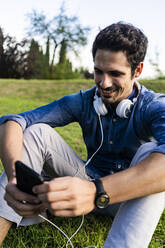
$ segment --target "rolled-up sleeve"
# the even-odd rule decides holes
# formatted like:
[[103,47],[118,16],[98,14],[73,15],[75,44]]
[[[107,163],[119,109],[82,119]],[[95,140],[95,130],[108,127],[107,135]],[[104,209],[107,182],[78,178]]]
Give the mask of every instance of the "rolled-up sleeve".
[[7,121],[11,121],[9,120],[17,122],[22,128],[23,130],[24,131],[26,127],[26,122],[24,118],[22,116],[18,115],[14,114],[16,115],[12,114],[8,114],[10,115],[5,115],[1,117],[0,118],[0,125],[6,122]]
[[162,95],[157,99],[149,104],[147,108],[147,113],[146,117],[148,126],[151,130],[151,132],[153,136],[157,142],[157,145],[153,151],[153,152],[157,152],[165,154],[165,96]]

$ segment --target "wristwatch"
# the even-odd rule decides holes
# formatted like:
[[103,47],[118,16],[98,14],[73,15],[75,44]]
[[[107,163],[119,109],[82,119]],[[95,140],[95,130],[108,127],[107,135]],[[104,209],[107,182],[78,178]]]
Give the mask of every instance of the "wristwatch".
[[103,185],[100,179],[94,179],[96,180],[91,181],[95,184],[96,188],[95,206],[100,209],[105,208],[109,205],[110,201],[110,199],[108,195],[105,191],[103,187]]

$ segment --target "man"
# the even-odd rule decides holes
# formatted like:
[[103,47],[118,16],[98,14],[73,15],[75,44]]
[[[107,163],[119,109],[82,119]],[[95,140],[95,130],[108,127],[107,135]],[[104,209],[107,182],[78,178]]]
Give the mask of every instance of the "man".
[[[1,178],[0,220],[1,238],[1,243],[14,221],[18,225],[26,225],[39,222],[38,214],[47,209],[56,216],[79,216],[95,210],[101,213],[107,213],[115,216],[112,226],[104,246],[114,248],[144,248],[148,246],[160,217],[165,207],[165,155],[165,98],[164,94],[157,94],[140,85],[136,80],[142,72],[148,41],[144,34],[138,29],[131,25],[122,23],[115,23],[100,31],[93,44],[94,76],[96,87],[83,92],[63,97],[63,98],[40,108],[17,115],[10,115],[1,117],[0,136],[1,157],[5,170]],[[48,182],[33,188],[38,197],[26,194],[17,189],[15,177],[13,173],[15,160],[21,160],[36,171],[53,178]],[[72,151],[65,142],[51,127],[62,126],[75,121],[80,124],[88,153],[88,160],[86,164]],[[6,201],[3,200],[3,194]]]

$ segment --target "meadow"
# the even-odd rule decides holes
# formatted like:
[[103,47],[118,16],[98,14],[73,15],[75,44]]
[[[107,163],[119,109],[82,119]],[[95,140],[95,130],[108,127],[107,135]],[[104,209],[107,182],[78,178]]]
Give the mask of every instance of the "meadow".
[[[93,80],[60,80],[56,81],[40,80],[24,80],[4,79],[0,79],[0,116],[11,113],[18,113],[35,108],[41,105],[46,104],[65,95],[79,91],[81,89],[85,90],[85,89],[93,87]],[[0,247],[5,248],[53,248],[57,247],[62,248],[66,247],[66,238],[56,229],[48,223],[42,223],[29,227],[18,227],[20,228],[10,230],[8,236]],[[84,248],[88,246],[102,248],[112,221],[110,217],[97,216],[89,214],[90,215],[85,216],[85,220],[83,226],[75,237],[74,237],[72,241],[75,248]],[[80,128],[75,122],[64,127],[55,128],[66,141],[78,154],[82,159],[86,159],[86,150],[83,141]],[[71,218],[62,218],[52,217],[51,220],[70,236],[76,231],[81,221],[81,217]],[[152,239],[149,248],[165,248],[165,211],[164,211]],[[144,80],[146,81],[141,81],[141,83],[157,92],[161,92],[165,93],[165,81],[161,80]],[[0,174],[3,169],[2,164],[0,164]]]

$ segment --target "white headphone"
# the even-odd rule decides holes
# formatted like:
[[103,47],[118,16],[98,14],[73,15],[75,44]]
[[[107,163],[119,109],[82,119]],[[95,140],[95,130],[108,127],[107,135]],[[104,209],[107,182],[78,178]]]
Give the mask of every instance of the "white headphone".
[[[132,101],[128,99],[124,99],[117,105],[116,110],[116,114],[121,118],[128,118],[129,114],[131,111],[133,106],[137,100],[140,93],[140,85],[136,80],[135,83],[134,83],[138,90],[138,94],[137,95]],[[109,112],[108,111],[105,105],[102,100],[102,98],[97,95],[97,90],[96,88],[94,99],[93,105],[95,110],[98,115],[105,115]]]

